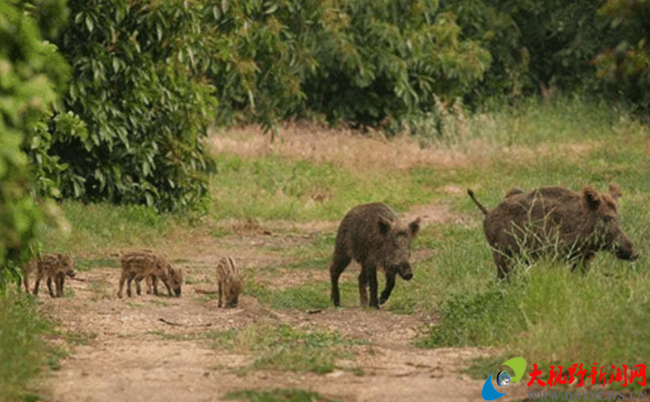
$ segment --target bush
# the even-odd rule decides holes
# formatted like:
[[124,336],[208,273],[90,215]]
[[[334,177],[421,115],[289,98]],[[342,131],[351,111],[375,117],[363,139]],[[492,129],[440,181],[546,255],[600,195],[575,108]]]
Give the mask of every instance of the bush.
[[622,31],[619,41],[610,45],[594,60],[598,77],[604,80],[613,96],[623,96],[625,100],[632,102],[638,109],[646,114],[650,109],[650,96],[648,89],[650,81],[650,4],[644,1],[631,1],[607,0],[598,12]]
[[439,11],[437,2],[425,0],[413,1],[388,1],[349,0],[339,2],[339,27],[328,35],[320,44],[317,55],[319,67],[306,83],[307,107],[324,113],[332,124],[341,119],[352,121],[358,125],[399,125],[405,116],[436,110],[434,95],[447,100],[466,95],[480,81],[491,62],[491,55],[475,41],[464,38],[453,14]]
[[21,145],[28,140],[35,127],[44,121],[50,104],[56,101],[57,95],[55,90],[56,84],[61,82],[67,70],[63,59],[58,55],[54,46],[41,40],[39,28],[28,11],[34,8],[23,2],[19,7],[14,1],[0,0],[0,8],[2,12],[0,27],[0,107],[0,189],[0,293],[4,293],[8,282],[19,278],[16,266],[27,253],[30,241],[34,236],[37,225],[42,218],[42,209],[31,196],[32,180],[28,170],[28,159],[21,149]]
[[63,53],[73,67],[73,77],[65,97],[65,110],[77,114],[87,126],[87,130],[64,113],[55,117],[51,136],[41,131],[40,140],[49,144],[47,153],[56,157],[66,168],[40,166],[41,177],[60,183],[62,197],[92,201],[107,200],[111,202],[145,204],[165,210],[173,210],[196,205],[206,194],[206,175],[211,165],[204,155],[201,141],[212,118],[215,103],[203,74],[206,66],[202,58],[207,52],[204,46],[204,34],[199,23],[200,6],[192,2],[141,2],[97,0],[89,1],[70,1],[70,24],[58,42]]

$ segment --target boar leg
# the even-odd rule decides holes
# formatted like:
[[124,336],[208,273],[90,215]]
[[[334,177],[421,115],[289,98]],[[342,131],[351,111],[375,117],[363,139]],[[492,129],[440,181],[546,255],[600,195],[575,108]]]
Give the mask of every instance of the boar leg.
[[[56,297],[52,289],[52,278],[49,276],[48,275],[47,281],[47,285],[49,292],[49,293],[52,298]],[[56,284],[55,285],[56,287]]]
[[368,296],[367,292],[368,282],[368,278],[366,274],[366,271],[362,269],[360,274],[358,280],[360,299],[360,307],[364,307],[368,306]]
[[368,264],[369,265],[364,264],[361,269],[366,271],[366,276],[369,287],[370,299],[370,307],[373,307],[379,310],[378,294],[377,271],[376,266]]
[[509,269],[507,263],[507,258],[503,251],[495,250],[494,253],[494,257],[495,263],[497,267],[497,277],[500,279],[504,279],[507,275],[509,273]]
[[152,294],[152,280],[151,276],[147,276],[146,278],[145,276],[145,280],[147,288],[146,293],[148,294]]
[[63,295],[63,290],[65,278],[65,275],[61,273],[57,278],[55,278],[56,293],[57,297],[62,297]]
[[223,302],[222,304],[224,286],[221,280],[219,280],[218,285],[218,296],[219,294],[218,307],[221,308],[223,304]]
[[156,275],[151,275],[152,289],[153,294],[157,296],[158,296],[158,288],[157,290],[158,282],[158,276]]
[[169,284],[169,280],[165,278],[161,279],[166,288],[167,288],[169,296],[172,297],[173,295],[172,289],[171,288]]
[[128,297],[132,297],[132,293],[131,286],[132,281],[136,278],[136,274],[132,272],[133,273],[129,273],[126,278],[127,286],[127,295]]
[[127,278],[127,274],[124,272],[122,272],[122,274],[120,278],[119,285],[118,293],[117,294],[118,298],[122,298],[122,295],[124,283]]
[[384,289],[381,294],[381,296],[379,300],[379,304],[382,305],[388,300],[393,289],[395,284],[395,279],[396,275],[394,272],[390,273],[386,272],[386,284]]
[[38,295],[38,291],[41,279],[42,279],[42,274],[39,273],[35,282],[35,284],[33,292],[34,295]]
[[331,281],[331,298],[335,306],[338,307],[340,306],[340,295],[338,283],[339,278],[341,274],[346,268],[350,264],[351,258],[346,255],[342,253],[338,253],[335,251],[332,264],[329,269],[330,273]]
[[23,284],[25,288],[25,292],[28,293],[29,293],[29,280],[28,275],[29,274],[25,273],[23,279]]
[[135,279],[136,289],[136,293],[139,297],[141,294],[141,285],[142,277],[140,277]]

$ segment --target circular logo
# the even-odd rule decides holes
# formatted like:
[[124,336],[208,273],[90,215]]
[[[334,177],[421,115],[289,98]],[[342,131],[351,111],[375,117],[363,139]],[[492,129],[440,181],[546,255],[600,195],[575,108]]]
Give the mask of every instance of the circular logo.
[[[499,371],[496,376],[496,382],[499,387],[503,388],[507,387],[511,384],[517,385],[525,373],[526,365],[526,360],[520,357],[515,357],[499,365],[507,367],[515,374],[512,375],[506,370]],[[499,392],[494,386],[492,380],[493,374],[490,375],[484,384],[482,390],[482,396],[485,401],[492,401],[498,399],[507,394],[504,392]]]
[[505,370],[498,373],[496,378],[497,384],[500,387],[507,387],[511,381],[511,377],[509,373]]

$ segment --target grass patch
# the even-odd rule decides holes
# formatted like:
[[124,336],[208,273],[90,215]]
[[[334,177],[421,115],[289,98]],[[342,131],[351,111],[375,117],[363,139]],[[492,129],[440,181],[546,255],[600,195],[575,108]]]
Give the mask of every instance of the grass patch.
[[94,332],[85,332],[80,331],[76,332],[67,332],[63,333],[63,337],[66,342],[72,345],[89,345],[92,340],[96,338],[98,334]]
[[[338,368],[337,361],[344,360],[353,361],[355,356],[350,350],[350,346],[368,344],[363,340],[354,340],[345,338],[338,333],[322,329],[297,329],[285,324],[252,324],[242,328],[232,328],[226,331],[210,331],[188,334],[170,334],[159,331],[150,331],[149,334],[155,335],[167,340],[188,341],[205,341],[210,348],[231,350],[235,353],[252,354],[252,360],[249,366],[242,368],[239,372],[244,373],[248,370],[284,370],[298,372],[314,372],[320,374],[326,374]],[[361,370],[357,367],[349,368],[347,364],[345,369],[350,370],[357,374],[362,374]]]
[[116,292],[113,286],[116,286],[110,282],[106,280],[95,280],[90,282],[90,288],[92,293],[91,300],[94,301],[105,300],[109,300],[113,298],[113,293]]
[[[303,284],[298,286],[281,289],[274,288],[268,285],[262,284],[253,280],[248,280],[245,285],[243,293],[257,298],[261,302],[270,305],[272,308],[285,310],[289,309],[300,310],[323,309],[333,306],[330,300],[330,294],[331,286],[329,282],[314,282]],[[358,288],[355,275],[354,282],[347,280],[342,280],[340,283],[342,306],[359,305],[358,292]]]
[[[38,235],[38,240],[42,242],[45,250],[55,250],[68,254],[98,254],[115,253],[121,249],[144,248],[151,248],[157,245],[157,239],[169,231],[188,226],[189,218],[170,214],[159,214],[153,208],[135,205],[123,206],[117,206],[106,204],[85,204],[73,201],[64,201],[61,206],[66,217],[69,221],[68,229],[63,237],[58,231],[44,227]],[[107,263],[111,267],[116,266],[107,259],[87,261],[81,260],[81,267],[90,269],[100,263]]]
[[34,299],[21,294],[0,297],[0,401],[8,401],[17,400],[33,396],[32,386],[34,380],[48,363],[55,368],[62,351],[50,347],[44,342],[41,336],[51,332],[52,324],[37,313]]
[[[355,175],[343,168],[330,163],[320,163],[308,161],[296,161],[274,156],[267,156],[255,159],[245,159],[239,156],[220,154],[216,156],[218,171],[212,178],[212,195],[216,208],[212,215],[218,219],[232,218],[243,219],[280,219],[300,221],[319,220],[338,220],[355,205],[375,201],[382,201],[399,210],[407,209],[411,206],[428,202],[433,194],[429,191],[416,186],[408,180],[408,172],[385,169],[379,169],[371,174]],[[324,199],[321,194],[328,194]]]
[[478,291],[469,293],[455,293],[441,303],[442,324],[429,328],[429,334],[418,342],[419,346],[428,347],[473,345],[503,347],[512,355],[517,355],[538,363],[563,361],[575,363],[597,361],[603,364],[625,364],[632,365],[643,362],[650,356],[648,344],[637,335],[649,330],[650,304],[646,296],[636,293],[650,284],[648,272],[639,273],[625,267],[623,263],[602,256],[587,276],[572,273],[567,265],[549,261],[540,261],[527,270],[522,266],[510,282],[491,282]]
[[120,268],[120,264],[117,258],[113,259],[101,258],[90,259],[82,258],[75,258],[75,270],[82,272],[86,272],[94,268],[103,267],[116,268]]
[[315,392],[308,391],[297,389],[274,389],[270,390],[244,390],[229,392],[226,394],[225,399],[232,400],[244,400],[252,402],[337,402],[334,400],[326,398]]
[[309,371],[321,374],[328,373],[337,368],[336,360],[354,360],[354,354],[347,349],[351,346],[367,343],[365,341],[346,339],[336,332],[318,329],[310,330],[293,328],[288,325],[253,324],[243,328],[235,328],[225,332],[214,333],[210,340],[211,346],[217,348],[225,347],[238,352],[249,352],[253,354],[253,360],[249,368],[267,370]]

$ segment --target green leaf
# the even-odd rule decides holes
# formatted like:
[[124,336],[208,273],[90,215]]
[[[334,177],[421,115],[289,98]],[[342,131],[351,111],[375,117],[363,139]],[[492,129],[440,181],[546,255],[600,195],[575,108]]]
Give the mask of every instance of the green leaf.
[[94,27],[94,23],[92,19],[91,15],[87,14],[85,19],[85,23],[88,30],[88,31],[93,32]]

